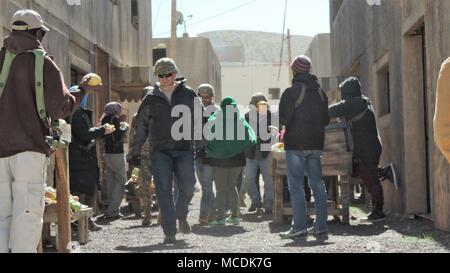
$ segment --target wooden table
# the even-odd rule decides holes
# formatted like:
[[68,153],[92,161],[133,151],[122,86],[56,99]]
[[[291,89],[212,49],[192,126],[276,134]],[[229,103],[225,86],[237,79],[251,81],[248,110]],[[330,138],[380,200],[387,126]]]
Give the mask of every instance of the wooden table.
[[[345,135],[346,126],[343,124],[333,124],[326,128],[325,143],[325,147],[322,159],[323,176],[337,176],[338,185],[337,200],[328,201],[328,214],[342,217],[342,222],[348,224],[350,221],[349,209],[350,199],[350,177],[352,169],[352,153],[348,151],[347,143]],[[273,223],[283,223],[284,217],[292,215],[292,208],[290,204],[285,202],[283,196],[283,191],[286,175],[286,167],[285,152],[272,152],[271,167],[271,171],[273,179],[273,192],[274,196],[273,219]],[[308,214],[313,216],[316,212],[310,203],[308,206]]]

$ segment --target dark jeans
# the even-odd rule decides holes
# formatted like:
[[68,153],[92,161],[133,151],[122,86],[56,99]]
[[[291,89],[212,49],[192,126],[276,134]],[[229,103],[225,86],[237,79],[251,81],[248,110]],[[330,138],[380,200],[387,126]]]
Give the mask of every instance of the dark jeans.
[[378,175],[378,165],[374,164],[354,163],[354,176],[362,179],[364,185],[370,193],[372,202],[373,205],[382,208],[384,204],[384,198],[383,191]]
[[[161,217],[161,223],[165,236],[176,236],[176,220],[187,221],[188,207],[194,195],[195,185],[194,157],[192,151],[154,151],[151,155],[152,168],[155,182],[156,195],[160,209]],[[175,205],[173,195],[173,188],[174,174],[177,187],[179,191],[177,200]]]

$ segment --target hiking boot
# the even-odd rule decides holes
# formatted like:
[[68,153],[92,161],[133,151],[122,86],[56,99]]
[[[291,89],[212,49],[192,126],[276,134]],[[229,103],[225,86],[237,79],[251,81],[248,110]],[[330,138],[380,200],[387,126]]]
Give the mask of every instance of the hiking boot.
[[215,220],[209,223],[209,225],[214,226],[224,226],[225,224],[225,219],[221,219],[223,220]]
[[180,232],[184,234],[188,234],[191,233],[191,228],[187,220],[179,220],[179,228]]
[[294,238],[303,237],[308,235],[308,233],[306,229],[299,231],[297,231],[292,228],[288,231],[283,233],[280,233],[279,236],[283,239],[287,239]]
[[259,209],[262,208],[262,204],[260,203],[252,203],[249,209],[248,208],[248,212],[253,213],[251,212],[255,212]]
[[164,244],[175,244],[176,242],[176,237],[174,236],[165,236],[163,243]]
[[238,217],[233,217],[232,216],[228,217],[225,221],[225,223],[233,225],[239,225],[240,221],[240,218]]
[[381,181],[389,180],[394,186],[397,190],[399,187],[399,182],[397,178],[396,172],[393,162],[386,167],[384,168],[380,168],[378,171],[379,179],[380,177]]
[[151,218],[144,218],[142,222],[142,226],[145,227],[147,227],[151,225]]
[[369,216],[368,216],[366,220],[370,222],[377,222],[385,220],[386,218],[385,214],[381,211],[383,210],[373,210]]

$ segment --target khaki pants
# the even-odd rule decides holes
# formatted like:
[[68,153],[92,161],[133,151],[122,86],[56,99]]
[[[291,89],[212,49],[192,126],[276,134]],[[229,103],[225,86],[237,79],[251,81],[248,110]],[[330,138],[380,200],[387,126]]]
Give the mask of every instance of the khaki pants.
[[26,152],[5,158],[0,158],[0,253],[8,253],[10,249],[14,253],[35,253],[41,236],[42,231],[43,215],[45,206],[44,199],[46,177],[47,157],[43,154],[32,152]]

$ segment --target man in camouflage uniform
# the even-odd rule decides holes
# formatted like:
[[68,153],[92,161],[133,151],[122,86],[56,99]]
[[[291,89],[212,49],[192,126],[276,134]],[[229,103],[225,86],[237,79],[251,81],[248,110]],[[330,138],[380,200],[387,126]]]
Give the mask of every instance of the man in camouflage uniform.
[[150,153],[150,149],[151,145],[149,140],[147,140],[144,145],[141,152],[141,158],[140,173],[136,190],[140,201],[140,205],[143,210],[144,214],[144,218],[142,224],[143,226],[147,226],[151,225],[151,210],[153,201],[152,198],[151,186],[152,180],[151,168]]
[[[136,119],[139,114],[139,112],[133,117],[130,135],[130,146],[128,158],[129,166],[129,170],[131,171],[135,168],[139,168],[139,177],[136,183],[129,183],[128,188],[130,200],[134,210],[140,212],[142,208],[144,212],[144,218],[142,224],[144,226],[151,226],[151,210],[153,202],[152,198],[151,185],[152,175],[151,171],[150,150],[151,145],[150,142],[150,138],[148,138],[140,150],[139,146],[134,144],[133,138],[136,127]],[[152,89],[151,87],[145,90],[145,94]]]

